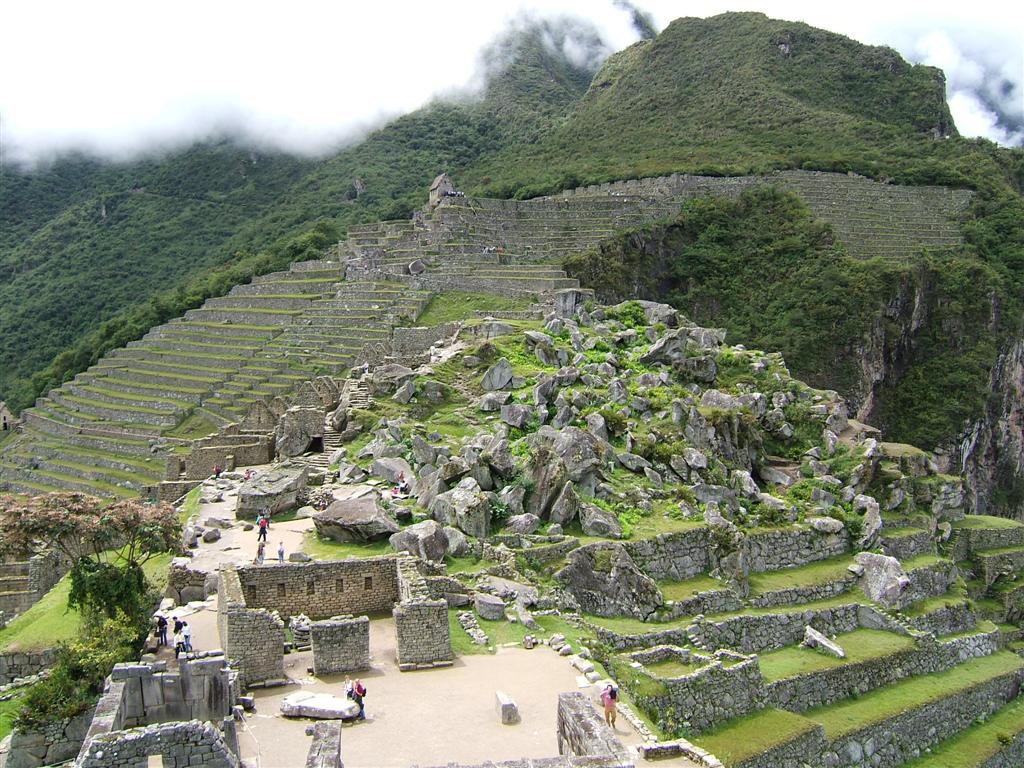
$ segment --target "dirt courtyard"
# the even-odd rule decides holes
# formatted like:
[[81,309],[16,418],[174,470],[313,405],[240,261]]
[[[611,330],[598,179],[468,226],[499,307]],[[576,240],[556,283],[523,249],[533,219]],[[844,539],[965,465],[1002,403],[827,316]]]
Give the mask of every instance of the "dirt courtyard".
[[[470,763],[526,757],[551,757],[557,755],[556,722],[557,694],[578,689],[575,669],[544,645],[528,651],[520,648],[499,648],[495,655],[460,656],[451,668],[400,673],[394,661],[395,637],[393,620],[379,619],[371,622],[370,642],[374,668],[360,675],[369,692],[366,699],[367,721],[343,726],[342,753],[345,768],[407,768],[412,765],[431,766],[452,762]],[[285,768],[301,764],[311,739],[304,732],[309,720],[283,718],[279,713],[280,699],[297,690],[325,691],[343,696],[344,675],[314,678],[305,670],[312,664],[310,652],[285,656],[286,675],[297,684],[256,692],[256,711],[249,714],[239,736],[243,757],[262,768]],[[514,697],[523,719],[518,725],[502,725],[495,709],[495,691],[500,689]],[[617,728],[624,741],[635,744],[637,738],[621,720]]]

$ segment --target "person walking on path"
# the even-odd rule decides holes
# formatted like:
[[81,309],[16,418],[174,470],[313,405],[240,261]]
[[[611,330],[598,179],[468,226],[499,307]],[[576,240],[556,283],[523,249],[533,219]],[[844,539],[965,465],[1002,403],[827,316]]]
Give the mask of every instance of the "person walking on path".
[[191,628],[186,621],[183,621],[183,626],[181,631],[184,643],[184,650],[187,652],[192,652],[192,632]]
[[265,541],[260,541],[258,545],[257,553],[254,562],[257,565],[261,565],[264,563],[265,555]]
[[279,542],[278,555],[278,560],[279,564],[285,564],[285,547],[283,541]]
[[162,615],[158,615],[157,618],[158,646],[167,646],[168,636],[167,637],[168,623],[167,618]]
[[175,635],[181,632],[183,625],[182,620],[175,615],[173,618],[173,632]]
[[258,541],[264,542],[266,541],[269,527],[269,520],[266,516],[262,516],[259,521],[258,528],[259,526]]
[[600,697],[604,708],[604,713],[606,722],[614,731],[615,727],[617,714],[616,710],[617,698],[617,691],[613,685],[609,683],[602,692]]

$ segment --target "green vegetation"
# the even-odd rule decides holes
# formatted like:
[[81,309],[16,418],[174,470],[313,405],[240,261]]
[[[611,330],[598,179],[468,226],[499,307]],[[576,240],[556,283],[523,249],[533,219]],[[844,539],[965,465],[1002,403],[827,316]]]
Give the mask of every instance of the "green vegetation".
[[680,601],[685,600],[694,596],[700,592],[726,589],[727,585],[723,582],[710,576],[703,575],[683,581],[675,582],[663,582],[658,585],[665,600]]
[[20,696],[19,696],[0,702],[0,740],[4,739],[11,731],[13,727],[13,722],[16,715],[21,706],[22,700]]
[[701,668],[703,665],[695,663],[687,663],[675,658],[670,658],[661,661],[644,665],[649,672],[656,677],[667,678],[674,678],[690,674]]
[[167,437],[174,437],[189,440],[196,440],[217,432],[217,426],[208,420],[208,418],[199,412],[194,412],[185,419],[173,429],[165,433]]
[[[0,631],[0,651],[36,651],[52,647],[56,644],[77,637],[81,634],[82,620],[78,610],[67,605],[71,587],[71,577],[67,574],[41,599],[24,613],[14,619]],[[147,580],[154,590],[162,593],[166,586],[168,570],[172,557],[170,553],[152,558],[145,563],[144,570]]]
[[532,302],[528,299],[512,296],[498,296],[491,294],[481,294],[461,292],[445,292],[432,298],[422,314],[415,321],[416,326],[431,326],[453,321],[475,319],[477,311],[489,313],[526,310]]
[[814,562],[800,567],[761,573],[751,573],[749,581],[752,593],[761,594],[803,586],[813,586],[838,581],[849,575],[848,566],[854,563],[850,556],[843,555]]
[[728,767],[739,764],[753,756],[793,740],[806,733],[814,727],[814,723],[799,715],[776,709],[765,709],[752,715],[735,719],[716,729],[690,740],[718,757]]
[[857,698],[807,712],[805,717],[824,725],[828,739],[832,740],[916,707],[946,697],[973,686],[1024,667],[1024,660],[1010,652],[999,652],[990,656],[970,660],[946,672],[910,679],[872,691]]
[[914,641],[909,637],[879,630],[861,629],[852,632],[840,634],[835,639],[848,655],[845,659],[839,659],[812,649],[796,647],[789,647],[760,654],[759,659],[762,675],[769,682],[804,674],[848,665],[890,655],[914,647]]
[[1007,518],[984,515],[967,515],[962,519],[952,523],[954,528],[973,529],[1006,529],[1022,527],[1022,523],[1017,520]]
[[542,631],[530,630],[521,624],[504,621],[489,621],[477,618],[481,627],[488,637],[488,646],[476,645],[458,622],[459,609],[449,609],[448,614],[453,649],[456,655],[470,655],[494,653],[496,647],[510,643],[519,645],[526,634],[540,636],[558,633],[565,635],[568,642],[575,647],[581,647],[583,639],[591,636],[556,616],[543,616],[535,618]]
[[367,544],[355,543],[341,543],[319,536],[314,529],[305,534],[302,550],[314,560],[328,560],[377,556],[389,553],[393,551],[386,540]]

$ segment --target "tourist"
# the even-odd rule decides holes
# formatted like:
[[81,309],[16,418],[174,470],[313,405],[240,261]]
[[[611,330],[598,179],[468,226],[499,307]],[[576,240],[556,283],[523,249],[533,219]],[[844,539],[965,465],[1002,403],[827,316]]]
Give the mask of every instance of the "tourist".
[[175,616],[173,618],[173,630],[175,635],[181,632],[183,625],[182,620]]
[[399,494],[404,495],[408,494],[410,488],[410,484],[406,479],[404,473],[400,473],[398,480],[397,487]]
[[222,466],[219,463],[214,466],[214,475],[215,479],[219,479],[220,475],[222,474],[223,470]]
[[173,637],[175,650],[175,656],[177,659],[184,650],[184,638],[182,633],[180,630],[176,630]]
[[600,697],[603,704],[606,723],[614,730],[615,728],[617,714],[616,710],[617,698],[617,690],[613,684],[609,683],[602,692]]
[[360,680],[356,679],[352,685],[352,698],[359,707],[358,720],[365,720],[365,712],[364,699],[367,693],[367,690]]
[[278,560],[279,564],[285,564],[285,549],[283,541],[279,542],[278,555]]
[[264,563],[265,555],[265,541],[259,541],[258,547],[256,556],[254,560],[254,564],[258,565],[262,565]]
[[266,542],[269,526],[269,518],[265,516],[260,516],[258,524],[258,541],[262,542]]
[[158,646],[166,646],[168,639],[167,635],[168,625],[167,619],[162,615],[157,615]]
[[192,651],[192,641],[191,643],[192,633],[191,628],[185,620],[181,623],[183,624],[181,632],[184,644],[184,649],[187,653]]

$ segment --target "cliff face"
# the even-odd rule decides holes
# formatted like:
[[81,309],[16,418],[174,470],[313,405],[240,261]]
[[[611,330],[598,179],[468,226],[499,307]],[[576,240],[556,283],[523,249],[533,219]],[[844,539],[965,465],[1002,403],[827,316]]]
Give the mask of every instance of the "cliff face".
[[1018,338],[1000,354],[992,372],[990,382],[991,392],[984,415],[972,422],[957,442],[950,446],[949,472],[963,473],[968,500],[977,512],[1024,518],[1024,338]]
[[897,284],[891,296],[880,309],[859,343],[850,352],[856,367],[857,375],[852,386],[844,393],[857,420],[872,423],[878,404],[879,390],[899,379],[911,361],[918,335],[931,318],[932,292],[935,286],[926,272],[909,275]]

